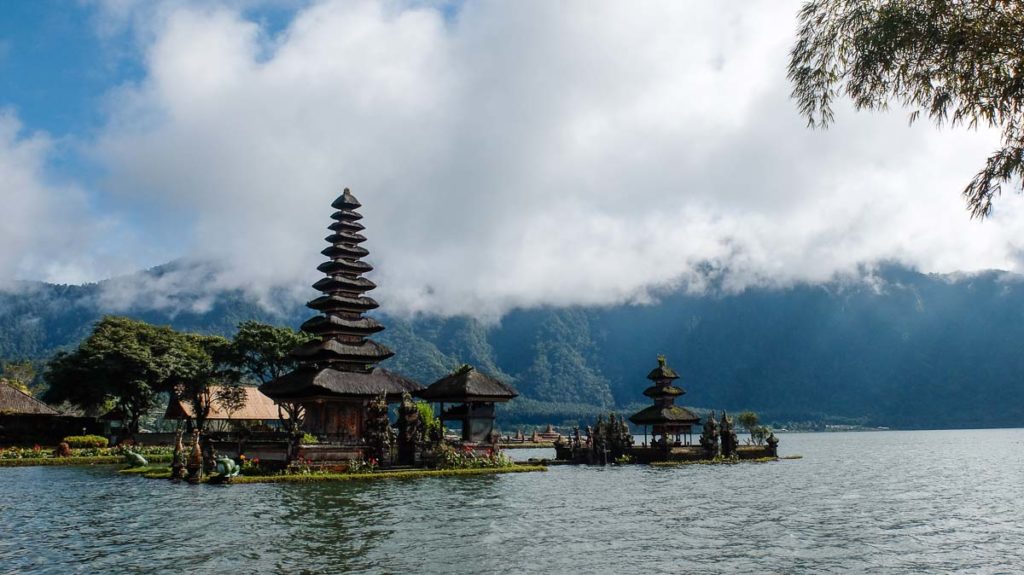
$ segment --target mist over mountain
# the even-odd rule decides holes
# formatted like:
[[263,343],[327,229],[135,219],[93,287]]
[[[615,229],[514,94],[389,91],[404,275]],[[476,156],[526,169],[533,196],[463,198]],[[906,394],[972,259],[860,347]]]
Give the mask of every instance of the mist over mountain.
[[[662,353],[680,373],[687,393],[681,403],[701,408],[754,409],[770,421],[832,421],[906,428],[1020,426],[1024,420],[1024,277],[1001,272],[961,275],[926,275],[895,266],[880,269],[869,281],[835,282],[784,289],[749,289],[738,294],[706,295],[664,293],[652,304],[593,307],[556,307],[514,310],[495,324],[464,316],[444,317],[423,315],[406,318],[377,314],[388,328],[376,338],[398,352],[386,365],[428,384],[462,362],[511,380],[524,396],[516,414],[559,422],[580,405],[612,409],[643,402],[644,376]],[[27,283],[0,294],[0,360],[45,359],[58,350],[75,346],[104,313],[114,312],[183,330],[231,335],[240,321],[253,319],[295,327],[311,314],[292,293],[280,293],[274,308],[232,291],[192,298],[186,292],[172,305],[144,306],[140,300],[115,305],[107,282],[77,286]],[[162,269],[145,272],[150,279],[161,277]]]

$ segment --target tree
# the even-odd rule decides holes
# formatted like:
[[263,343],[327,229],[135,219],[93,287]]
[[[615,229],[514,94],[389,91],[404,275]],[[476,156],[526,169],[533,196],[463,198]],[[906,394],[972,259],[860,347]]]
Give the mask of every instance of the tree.
[[180,369],[183,355],[179,347],[181,343],[179,335],[168,327],[159,327],[124,317],[106,316],[96,324],[91,334],[73,352],[59,352],[50,362],[44,375],[49,387],[43,397],[45,401],[55,403],[67,401],[87,410],[96,410],[113,402],[122,417],[123,428],[129,436],[138,433],[140,417],[156,407],[159,393],[167,390],[168,379]]
[[213,399],[214,403],[221,406],[226,415],[230,419],[234,413],[244,409],[248,398],[244,387],[237,385],[223,385],[218,387]]
[[770,432],[770,430],[765,426],[760,425],[759,418],[756,412],[748,411],[744,411],[738,415],[737,419],[739,424],[746,429],[750,436],[750,443],[758,445],[762,445]]
[[[297,367],[298,363],[291,357],[290,352],[300,345],[316,337],[304,332],[297,332],[288,328],[278,327],[255,321],[247,321],[240,324],[232,343],[235,364],[242,373],[250,378],[263,383],[284,375]],[[292,436],[301,435],[301,429],[305,414],[305,406],[296,402],[278,402],[279,418]]]
[[1024,39],[1024,2],[1017,0],[813,0],[805,3],[799,14],[798,39],[790,54],[789,77],[794,84],[793,95],[811,127],[825,127],[833,122],[832,104],[838,96],[849,96],[857,109],[884,110],[893,102],[910,109],[911,123],[924,114],[937,125],[998,127],[1002,130],[1001,147],[990,155],[985,164],[962,192],[973,217],[983,218],[991,214],[993,198],[1001,194],[1001,185],[1014,180],[1024,190]]
[[34,395],[38,391],[33,384],[37,374],[34,366],[31,361],[23,361],[19,362],[4,362],[0,377],[0,382],[4,383],[29,395]]
[[263,384],[296,369],[297,363],[289,354],[293,349],[315,337],[303,332],[297,332],[288,328],[278,327],[255,321],[247,321],[240,324],[238,331],[231,342],[236,364],[243,374]]
[[[241,376],[240,372],[235,366],[235,357],[231,342],[223,337],[192,334],[178,334],[179,344],[173,351],[176,358],[175,368],[168,377],[167,385],[179,400],[189,404],[192,409],[192,422],[195,429],[201,436],[206,428],[206,423],[215,403],[226,398],[236,410],[241,408],[236,405],[238,392],[233,389],[238,387]],[[243,397],[245,390],[240,390]]]

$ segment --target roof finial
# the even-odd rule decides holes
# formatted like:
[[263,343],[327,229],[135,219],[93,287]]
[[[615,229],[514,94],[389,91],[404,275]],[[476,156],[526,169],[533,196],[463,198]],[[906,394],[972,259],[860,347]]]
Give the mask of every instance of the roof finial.
[[665,366],[666,364],[666,359],[665,355],[661,354],[659,354],[657,358],[660,367],[661,366]]

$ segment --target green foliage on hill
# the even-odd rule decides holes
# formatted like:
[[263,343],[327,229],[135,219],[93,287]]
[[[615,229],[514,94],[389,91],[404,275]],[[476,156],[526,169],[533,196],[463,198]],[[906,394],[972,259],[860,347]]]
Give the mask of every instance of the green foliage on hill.
[[[849,422],[896,427],[1024,426],[1024,355],[1018,351],[1024,336],[1024,284],[1020,277],[993,272],[967,277],[930,276],[889,267],[872,283],[803,285],[783,290],[758,289],[732,295],[693,296],[665,293],[657,304],[586,308],[551,308],[513,311],[493,326],[468,318],[418,317],[410,320],[377,315],[388,328],[375,337],[398,353],[383,365],[428,384],[466,362],[512,383],[523,396],[500,410],[504,430],[516,423],[588,421],[613,409],[623,414],[647,401],[640,393],[649,383],[644,377],[661,353],[682,376],[679,383],[687,392],[679,404],[707,408],[758,411],[763,422],[779,427],[787,422]],[[0,293],[0,361],[42,360],[78,344],[102,316],[102,286],[54,286],[34,284],[18,292]],[[224,293],[200,311],[165,312],[129,309],[118,313],[187,331],[232,336],[241,321],[252,319],[295,328],[311,314],[298,301],[272,313],[232,293]]]

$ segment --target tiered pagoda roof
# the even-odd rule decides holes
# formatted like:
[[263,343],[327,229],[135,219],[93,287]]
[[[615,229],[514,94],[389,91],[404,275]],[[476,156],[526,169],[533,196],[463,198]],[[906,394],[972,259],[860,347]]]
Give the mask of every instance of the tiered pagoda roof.
[[336,210],[331,217],[334,221],[328,228],[332,233],[324,239],[330,244],[321,253],[330,259],[316,268],[327,275],[312,286],[322,294],[307,303],[307,307],[321,313],[302,324],[301,330],[319,337],[291,351],[291,355],[301,362],[301,367],[293,372],[264,384],[259,390],[276,400],[318,396],[372,396],[384,391],[393,399],[405,392],[419,391],[422,386],[402,376],[377,367],[378,363],[395,354],[385,346],[368,338],[385,328],[377,321],[362,314],[378,307],[378,302],[364,294],[377,286],[362,275],[374,268],[369,264],[360,260],[370,252],[359,245],[367,239],[360,233],[365,227],[357,221],[363,218],[357,210],[362,206],[348,188],[331,204]]
[[685,391],[681,388],[673,385],[674,380],[679,379],[679,375],[666,364],[665,356],[658,356],[659,365],[647,375],[647,379],[652,381],[653,385],[644,390],[643,394],[653,399],[655,404],[634,414],[629,418],[631,422],[637,425],[688,426],[699,423],[699,417],[686,408],[674,405],[675,398],[684,395]]

